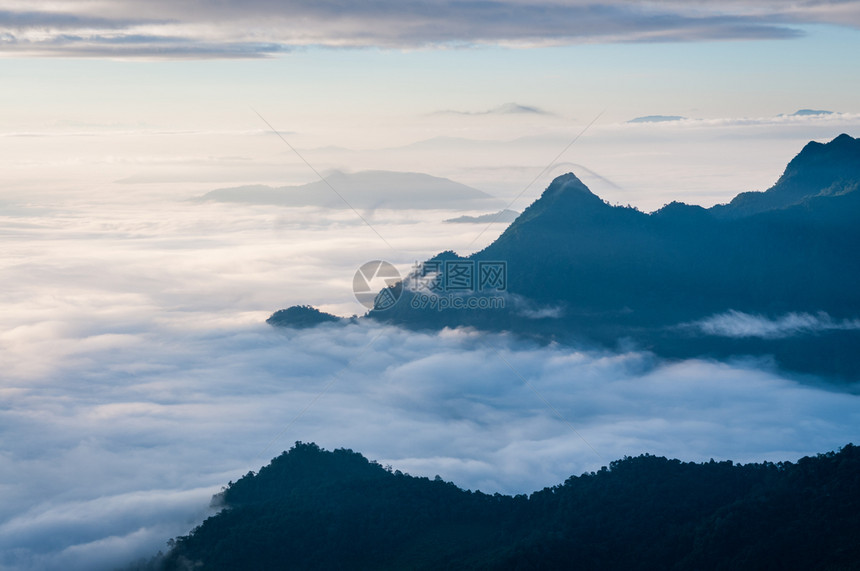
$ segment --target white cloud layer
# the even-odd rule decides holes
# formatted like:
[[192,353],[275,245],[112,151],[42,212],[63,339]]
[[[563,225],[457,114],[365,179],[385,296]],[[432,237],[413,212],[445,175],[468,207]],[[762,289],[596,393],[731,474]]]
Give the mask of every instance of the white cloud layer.
[[251,0],[186,4],[156,0],[125,0],[110,2],[6,2],[0,13],[0,42],[7,54],[176,58],[233,57],[261,57],[308,45],[405,47],[458,46],[479,44],[546,45],[591,42],[640,42],[794,38],[802,35],[797,25],[820,23],[860,27],[860,10],[855,0],[788,3],[766,0],[751,2],[683,2],[675,0],[648,3],[533,0],[494,0],[486,2],[439,0],[432,2],[382,0],[371,3]]
[[[361,310],[348,289],[355,266],[389,253],[373,234],[344,214],[314,210],[192,204],[171,190],[152,188],[130,197],[106,190],[22,205],[33,210],[0,216],[4,245],[0,258],[4,287],[0,296],[0,428],[4,436],[0,453],[0,569],[107,569],[164,547],[165,539],[188,531],[206,515],[209,496],[227,482],[256,469],[297,440],[314,441],[327,448],[348,447],[414,475],[439,475],[464,487],[503,492],[529,492],[623,456],[647,452],[690,460],[729,458],[737,461],[790,460],[859,440],[858,396],[804,385],[752,365],[691,360],[668,365],[643,352],[598,353],[554,345],[541,347],[505,336],[462,331],[412,333],[373,324],[298,331],[274,330],[262,323],[271,309],[308,301],[343,314]],[[464,245],[475,235],[473,229],[442,224],[443,214],[377,212],[371,220],[401,252],[395,261],[403,265],[449,246]]]
[[[698,361],[665,365],[644,353],[596,354],[563,347],[534,347],[506,337],[449,331],[436,334],[408,333],[391,328],[354,326],[278,332],[258,324],[194,332],[143,323],[132,324],[132,339],[104,339],[96,332],[82,340],[54,339],[54,344],[70,346],[63,358],[55,358],[52,373],[23,381],[5,380],[3,488],[8,499],[0,513],[0,550],[9,569],[99,569],[160,548],[167,538],[187,531],[206,514],[207,499],[218,487],[263,464],[295,440],[314,441],[328,448],[349,447],[412,474],[443,477],[466,487],[488,491],[527,492],[598,467],[617,457],[647,452],[686,459],[783,460],[832,449],[857,438],[860,421],[857,396],[814,389],[754,368]],[[542,403],[541,396],[564,416],[564,422]]]

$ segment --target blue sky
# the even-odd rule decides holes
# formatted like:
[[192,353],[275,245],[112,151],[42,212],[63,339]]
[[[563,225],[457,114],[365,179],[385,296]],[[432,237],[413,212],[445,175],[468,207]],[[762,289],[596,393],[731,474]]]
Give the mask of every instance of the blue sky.
[[[594,189],[613,201],[628,202],[650,211],[673,199],[712,205],[744,190],[767,188],[776,179],[785,163],[808,139],[826,140],[843,132],[856,133],[860,113],[854,95],[860,88],[860,76],[850,72],[850,54],[860,53],[860,32],[854,27],[792,22],[790,38],[700,40],[659,42],[569,42],[547,47],[511,47],[487,43],[457,47],[428,45],[340,47],[303,45],[281,54],[250,58],[119,55],[108,50],[83,57],[63,45],[35,58],[10,50],[0,62],[5,84],[0,99],[7,112],[0,120],[4,166],[12,186],[50,188],[60,181],[80,188],[138,176],[142,169],[161,180],[242,183],[308,183],[316,176],[270,137],[256,110],[312,158],[319,170],[413,170],[453,178],[502,197],[514,196],[583,126],[602,113],[587,135],[563,159],[621,182],[626,194],[613,196],[613,187]],[[444,156],[387,151],[438,136],[489,142],[532,138],[529,144],[502,152],[488,144]],[[679,115],[694,121],[687,124],[639,126],[633,131],[624,129],[627,120],[646,115]],[[841,115],[774,122],[776,117],[803,108],[831,110]],[[498,113],[506,104],[532,108],[544,113]],[[699,181],[685,180],[686,175],[654,177],[686,169],[701,173]],[[492,169],[513,164],[523,169],[518,173],[493,174]],[[312,152],[329,147],[345,148],[359,153]],[[25,142],[15,135],[41,135]]]
[[156,124],[181,122],[197,126],[202,122],[230,121],[229,108],[241,117],[243,103],[277,108],[280,104],[319,114],[336,102],[352,113],[425,113],[440,109],[479,110],[509,101],[525,102],[564,115],[576,115],[595,107],[608,107],[608,119],[624,120],[629,115],[657,113],[710,117],[769,115],[810,106],[856,113],[852,96],[860,79],[849,71],[850,55],[860,49],[860,32],[851,28],[818,25],[801,27],[805,35],[795,39],[648,43],[619,43],[519,49],[487,46],[439,49],[341,49],[309,47],[285,55],[255,60],[153,60],[57,57],[0,60],[4,70],[4,102],[20,111],[3,119],[8,126],[51,117],[110,122],[143,118]]
[[[443,2],[429,15],[414,3],[376,4],[372,11],[344,2],[334,14],[311,3],[202,3],[193,11],[165,3],[109,2],[8,3],[0,13],[3,85],[0,102],[7,111],[0,119],[5,171],[22,186],[48,188],[60,180],[82,187],[135,177],[144,163],[152,174],[167,162],[176,182],[200,179],[200,164],[212,169],[202,178],[243,183],[310,182],[314,175],[259,132],[267,129],[253,111],[258,111],[303,151],[338,146],[364,154],[317,153],[312,157],[318,168],[412,170],[453,178],[504,197],[511,196],[546,165],[583,126],[602,113],[589,134],[564,159],[625,183],[626,195],[607,197],[651,210],[672,199],[714,204],[742,190],[764,188],[775,180],[786,160],[810,139],[825,140],[858,127],[860,76],[851,72],[851,54],[860,53],[857,3],[701,3],[607,4],[518,2],[514,0],[484,3]],[[548,145],[499,152],[489,147],[437,157],[378,152],[439,136],[486,141],[510,141],[525,137],[545,139]],[[674,115],[713,123],[643,127],[632,133],[616,127],[645,115]],[[838,111],[838,116],[763,127],[760,122],[804,108]],[[664,190],[654,197],[654,172],[670,173],[686,164],[703,172],[700,182],[663,180]],[[491,175],[489,167],[515,163],[527,156],[521,174]],[[507,105],[531,107],[544,114],[489,112]],[[714,180],[706,173],[728,161],[742,162]],[[389,31],[394,22],[415,33],[407,37]],[[42,135],[39,141],[20,142],[19,134]],[[689,145],[701,145],[698,157],[690,156]],[[238,169],[237,157],[255,169]]]

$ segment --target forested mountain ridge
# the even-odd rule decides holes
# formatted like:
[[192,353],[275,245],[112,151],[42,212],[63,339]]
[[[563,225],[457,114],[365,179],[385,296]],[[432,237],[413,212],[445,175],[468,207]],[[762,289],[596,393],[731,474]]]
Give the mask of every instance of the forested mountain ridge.
[[783,174],[771,188],[764,192],[747,192],[739,194],[729,204],[716,206],[711,209],[716,215],[740,217],[760,212],[788,207],[816,197],[832,196],[851,192],[857,188],[857,183],[860,178],[860,142],[846,134],[842,134],[828,143],[809,142],[787,166]]
[[259,471],[230,484],[214,500],[224,508],[175,544],[170,551],[145,567],[152,569],[183,569],[201,565],[205,569],[785,569],[789,568],[860,569],[860,450],[850,444],[838,451],[790,462],[737,465],[730,462],[689,463],[648,455],[614,461],[599,471],[570,477],[562,484],[524,496],[491,495],[467,491],[438,479],[417,478],[379,465],[350,450],[324,451],[315,445],[298,443]]
[[860,343],[860,333],[855,325],[820,328],[803,337],[795,332],[782,336],[718,335],[693,326],[701,321],[724,314],[742,313],[771,320],[794,314],[854,324],[860,316],[860,180],[860,140],[843,134],[826,144],[811,142],[791,161],[775,185],[765,192],[743,193],[727,204],[707,209],[675,202],[649,215],[634,208],[610,205],[594,194],[572,173],[560,176],[491,245],[465,259],[448,252],[436,257],[475,262],[503,261],[507,271],[504,308],[435,310],[412,302],[416,295],[427,295],[406,286],[403,298],[393,308],[370,311],[370,318],[411,327],[471,326],[491,330],[504,330],[549,339],[585,341],[612,346],[624,337],[667,357],[771,355],[786,369],[834,376],[853,381],[860,380],[860,352],[844,350]]

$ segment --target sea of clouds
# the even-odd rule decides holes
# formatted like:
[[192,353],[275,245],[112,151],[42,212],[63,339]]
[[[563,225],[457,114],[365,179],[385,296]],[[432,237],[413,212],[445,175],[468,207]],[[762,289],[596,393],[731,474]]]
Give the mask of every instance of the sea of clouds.
[[[567,476],[593,470],[623,456],[649,453],[690,460],[731,459],[739,462],[793,460],[859,440],[860,396],[803,383],[774,371],[767,362],[663,361],[636,347],[610,352],[527,342],[509,335],[460,330],[415,333],[367,322],[299,331],[273,329],[263,322],[274,309],[307,302],[343,316],[364,311],[351,292],[353,273],[366,260],[387,259],[406,272],[413,262],[445,249],[477,250],[503,230],[495,227],[471,243],[484,226],[442,224],[441,220],[463,212],[374,211],[362,214],[391,245],[390,249],[352,212],[192,202],[212,185],[106,184],[92,188],[53,188],[50,192],[4,193],[0,207],[0,435],[0,569],[109,569],[164,548],[166,540],[189,531],[208,514],[211,495],[299,441],[313,441],[326,448],[350,448],[413,475],[440,476],[463,487],[491,492],[524,493],[562,482]],[[823,315],[792,315],[769,319],[730,312],[699,325],[705,333],[760,335],[801,333],[832,325]]]

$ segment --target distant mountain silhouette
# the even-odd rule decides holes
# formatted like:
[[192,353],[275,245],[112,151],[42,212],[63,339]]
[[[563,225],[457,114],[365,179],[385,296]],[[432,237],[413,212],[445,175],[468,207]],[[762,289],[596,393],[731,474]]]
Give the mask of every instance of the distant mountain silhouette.
[[688,463],[647,455],[616,460],[598,471],[571,477],[561,484],[527,495],[508,496],[467,491],[440,479],[418,478],[381,466],[348,449],[328,452],[313,444],[298,443],[255,474],[250,472],[215,497],[213,504],[223,509],[185,536],[176,539],[168,553],[133,568],[173,570],[302,569],[528,569],[539,570],[562,569],[857,569],[860,558],[860,451],[849,443],[842,450],[790,462],[736,465],[731,462]]
[[668,122],[679,121],[686,118],[682,116],[668,115],[651,115],[645,116],[637,117],[626,122],[629,123],[653,123]]
[[435,112],[434,115],[443,114],[448,114],[472,116],[491,115],[531,114],[532,115],[551,115],[551,113],[537,107],[519,104],[513,102],[509,102],[488,110],[476,111],[467,111],[447,109]]
[[365,171],[354,173],[335,171],[326,177],[326,182],[318,180],[304,185],[280,187],[276,188],[263,185],[254,185],[212,190],[200,198],[205,201],[232,202],[289,206],[314,206],[332,208],[348,208],[347,204],[339,197],[338,192],[353,208],[368,209],[384,208],[397,209],[489,209],[504,206],[502,201],[484,192],[451,180],[420,173],[381,171]]
[[829,115],[835,112],[827,110],[805,109],[800,109],[790,115],[791,116],[801,116],[824,115]]
[[370,318],[416,327],[471,326],[548,338],[598,342],[606,346],[628,337],[666,356],[712,355],[719,357],[736,354],[774,355],[781,367],[860,380],[860,332],[849,327],[797,338],[765,339],[727,338],[705,333],[689,325],[729,310],[771,319],[790,313],[824,314],[835,320],[855,320],[860,312],[860,141],[844,134],[825,144],[811,142],[791,161],[775,185],[765,192],[742,193],[729,203],[708,209],[674,202],[649,215],[630,207],[612,206],[595,195],[572,173],[560,176],[489,247],[462,260],[477,262],[504,261],[508,267],[504,309],[450,309],[439,311],[412,303],[413,298],[428,293],[410,291],[409,278],[401,301],[390,310],[369,312]]
[[445,220],[444,222],[449,223],[512,223],[520,214],[507,208],[498,212],[475,216],[468,216],[466,215]]

